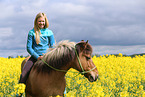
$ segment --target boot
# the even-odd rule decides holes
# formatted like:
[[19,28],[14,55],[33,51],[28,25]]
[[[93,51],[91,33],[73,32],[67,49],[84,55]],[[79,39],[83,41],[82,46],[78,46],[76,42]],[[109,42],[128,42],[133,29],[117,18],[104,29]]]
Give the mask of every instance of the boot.
[[16,94],[16,97],[22,97],[22,93],[18,94]]

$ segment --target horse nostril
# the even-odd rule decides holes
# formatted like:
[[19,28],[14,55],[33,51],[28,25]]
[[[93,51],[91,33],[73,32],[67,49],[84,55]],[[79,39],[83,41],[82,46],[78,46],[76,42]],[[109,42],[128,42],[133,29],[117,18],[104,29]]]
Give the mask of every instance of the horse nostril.
[[90,76],[90,82],[94,82],[96,79],[93,78],[93,76]]

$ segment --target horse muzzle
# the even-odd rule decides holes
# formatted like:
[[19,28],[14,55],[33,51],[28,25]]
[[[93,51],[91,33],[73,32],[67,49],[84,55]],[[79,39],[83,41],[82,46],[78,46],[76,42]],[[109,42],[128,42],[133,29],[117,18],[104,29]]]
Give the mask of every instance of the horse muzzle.
[[97,81],[97,80],[99,76],[97,73],[97,75],[93,74],[84,74],[85,77],[88,78],[89,81],[92,82]]

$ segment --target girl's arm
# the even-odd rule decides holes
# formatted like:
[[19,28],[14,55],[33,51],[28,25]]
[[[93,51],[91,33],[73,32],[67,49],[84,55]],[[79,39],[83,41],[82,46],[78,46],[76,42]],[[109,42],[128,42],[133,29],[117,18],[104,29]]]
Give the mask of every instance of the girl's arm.
[[53,46],[55,43],[54,35],[50,35],[52,36],[49,36],[49,47],[52,48],[53,48]]
[[33,36],[29,34],[28,33],[27,45],[27,49],[28,53],[36,59],[38,59],[39,55],[34,51],[32,47],[33,43]]

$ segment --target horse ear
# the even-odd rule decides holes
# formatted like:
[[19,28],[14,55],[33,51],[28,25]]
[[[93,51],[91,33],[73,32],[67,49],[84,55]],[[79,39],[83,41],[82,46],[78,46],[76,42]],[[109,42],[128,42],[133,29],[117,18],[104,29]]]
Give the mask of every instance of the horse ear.
[[86,42],[87,45],[88,41],[88,39]]
[[88,39],[85,44],[84,42],[83,48],[84,46],[84,50],[85,49],[88,43]]
[[86,49],[88,43],[88,39],[86,42],[84,42],[80,49],[82,52],[85,48]]
[[88,39],[85,43],[84,40],[83,40],[76,45],[79,46],[80,51],[84,51],[82,50],[86,49],[88,43]]

